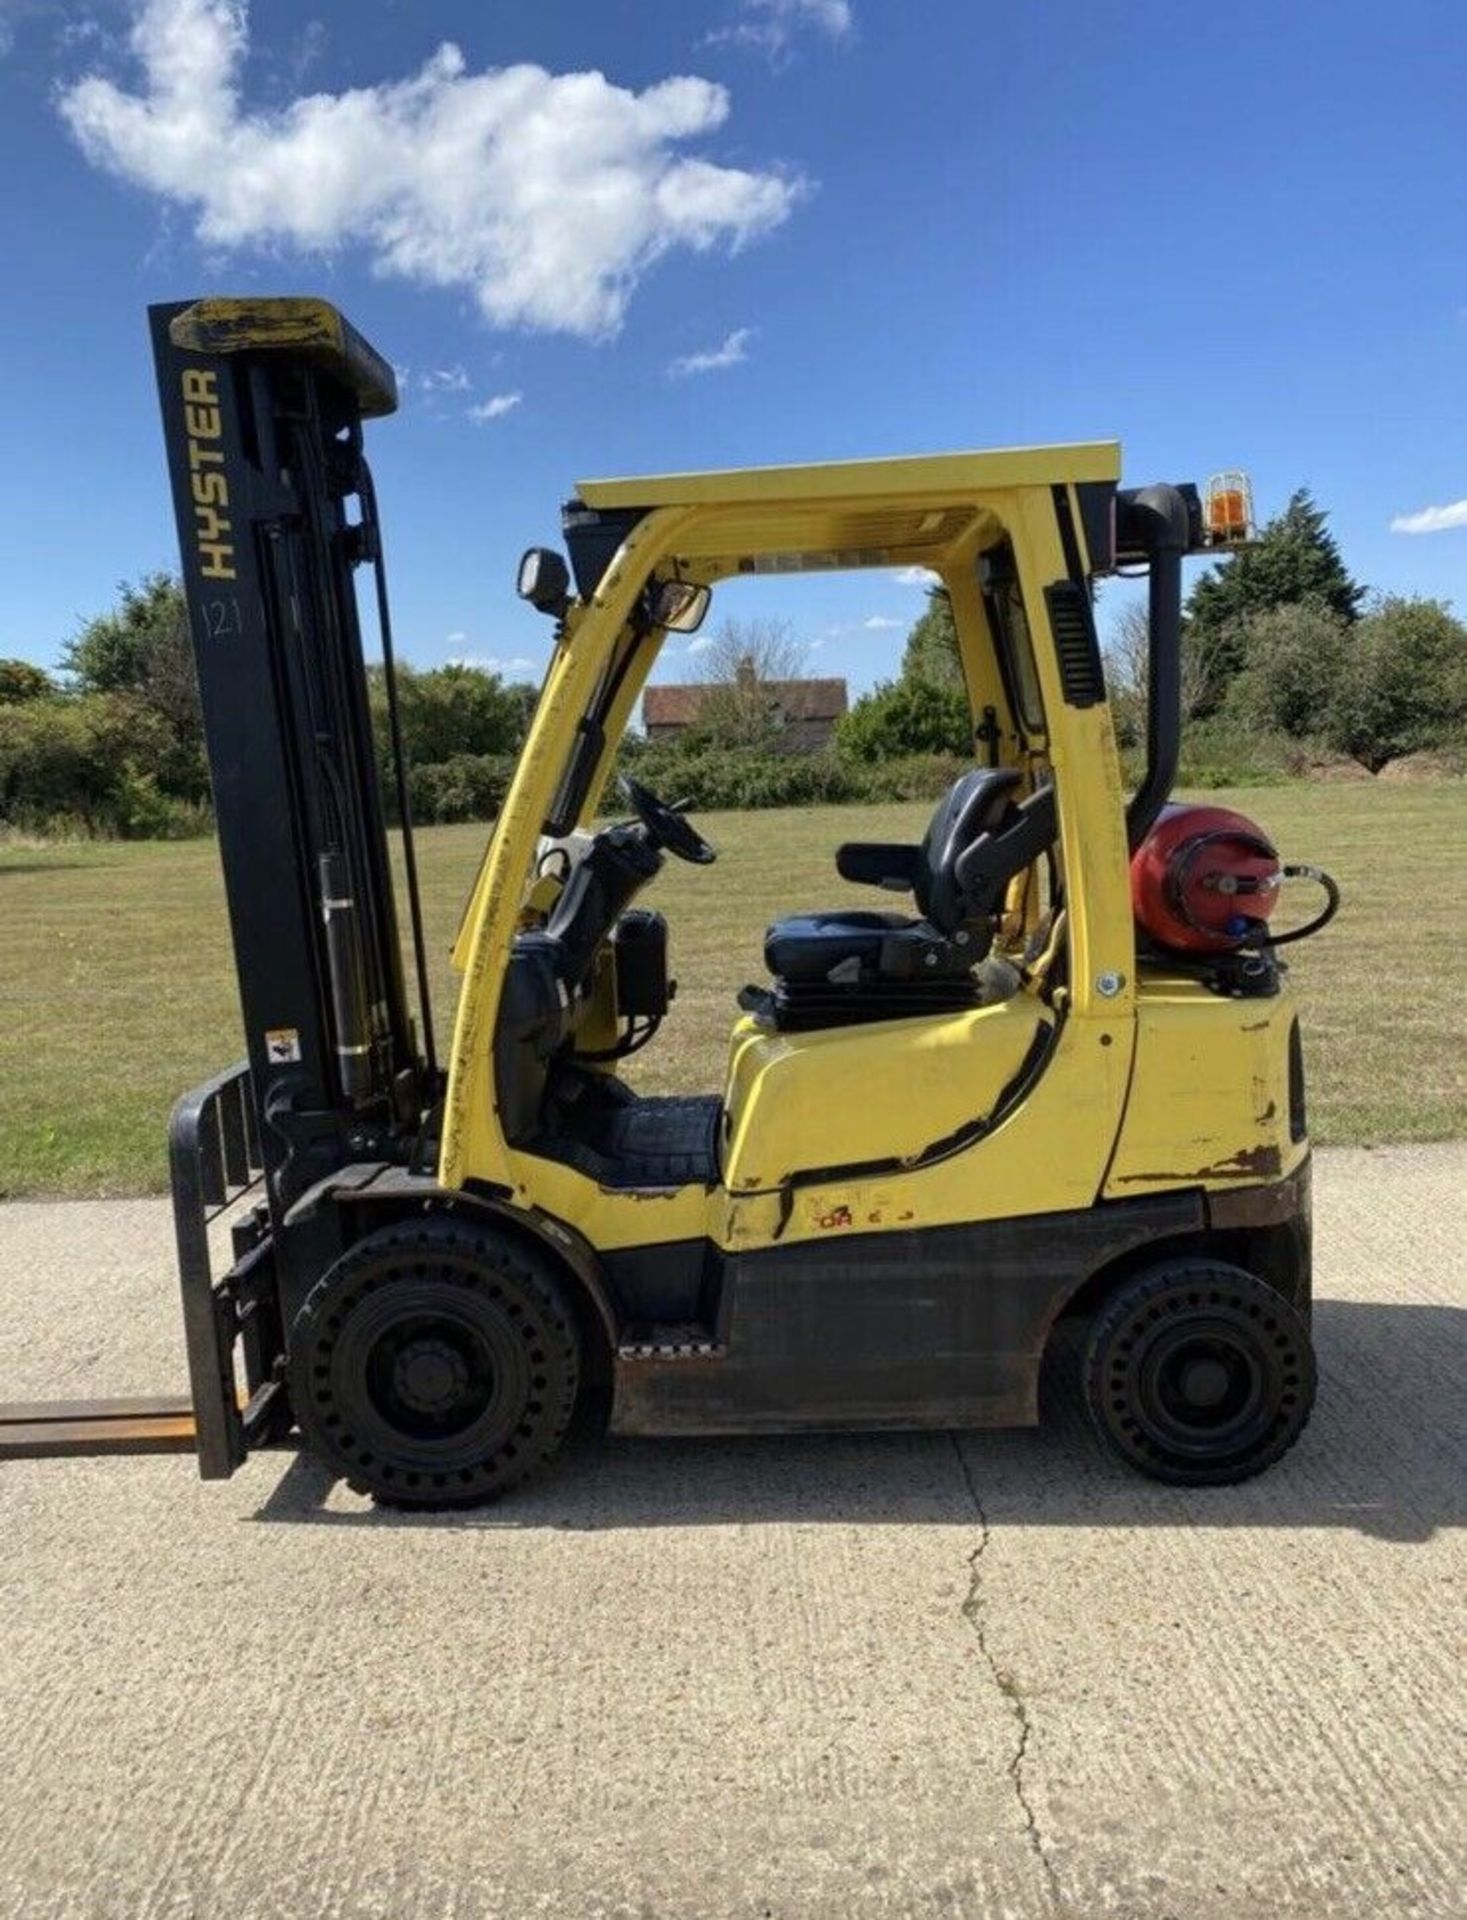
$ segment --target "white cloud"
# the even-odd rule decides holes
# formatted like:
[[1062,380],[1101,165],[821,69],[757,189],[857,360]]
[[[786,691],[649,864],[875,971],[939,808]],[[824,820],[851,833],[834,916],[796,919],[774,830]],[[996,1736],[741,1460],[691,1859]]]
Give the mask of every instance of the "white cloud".
[[819,651],[823,648],[825,643],[823,638],[817,638],[809,641],[806,647],[806,651],[810,653],[814,653]]
[[747,346],[756,331],[748,326],[732,330],[718,347],[699,351],[673,359],[667,370],[669,378],[681,378],[742,364],[748,359]]
[[447,644],[451,647],[462,647],[468,639],[468,634],[462,630],[456,630],[447,634]]
[[136,93],[95,72],[61,91],[60,112],[89,160],[162,197],[195,208],[198,239],[213,249],[286,247],[319,257],[353,244],[366,250],[377,272],[425,285],[469,289],[490,323],[594,336],[615,332],[642,274],[671,249],[738,248],[782,223],[803,191],[797,178],[719,165],[676,147],[721,128],[730,113],[726,89],[694,76],[672,77],[635,93],[594,72],[554,75],[533,64],[471,72],[459,47],[446,42],[407,79],[298,97],[276,110],[244,106],[240,78],[250,38],[245,0],[141,0],[130,39],[144,82]]
[[468,652],[456,655],[449,660],[448,664],[497,674],[504,678],[519,678],[542,671],[544,663],[526,656],[505,657]]
[[1442,506],[1430,506],[1417,512],[1393,518],[1390,524],[1392,532],[1407,534],[1424,534],[1467,527],[1467,498]]
[[763,53],[776,63],[786,58],[791,42],[802,29],[810,28],[837,42],[850,33],[854,18],[850,0],[739,0],[743,18],[706,36],[708,43],[744,46]]
[[690,640],[687,651],[691,656],[701,654],[711,649],[715,644],[714,638],[707,635],[699,635]]
[[423,391],[431,393],[456,392],[467,392],[472,386],[468,375],[461,363],[450,367],[425,371],[418,376],[418,385]]
[[892,579],[899,585],[929,587],[940,583],[940,577],[936,572],[924,566],[910,565],[893,572]]
[[492,395],[486,400],[468,407],[467,416],[477,424],[483,424],[505,416],[521,405],[523,396],[519,390]]
[[871,615],[862,624],[865,631],[883,631],[904,628],[909,622],[889,617],[878,615]]

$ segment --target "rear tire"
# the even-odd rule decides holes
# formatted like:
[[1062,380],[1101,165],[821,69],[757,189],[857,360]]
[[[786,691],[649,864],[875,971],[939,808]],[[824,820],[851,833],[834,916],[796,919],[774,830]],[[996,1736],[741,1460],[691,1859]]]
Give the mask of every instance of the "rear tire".
[[1292,1447],[1307,1423],[1315,1395],[1316,1373],[1307,1322],[1290,1304],[1258,1278],[1241,1269],[1199,1258],[1156,1265],[1124,1281],[1098,1311],[1087,1342],[1083,1368],[1084,1393],[1089,1417],[1107,1443],[1127,1462],[1153,1478],[1177,1485],[1202,1486],[1237,1483],[1263,1471]]
[[289,1344],[288,1383],[295,1416],[311,1449],[341,1474],[352,1488],[398,1508],[454,1508],[482,1504],[518,1485],[557,1458],[575,1412],[582,1367],[577,1318],[561,1278],[548,1261],[517,1241],[441,1216],[383,1228],[354,1245],[318,1282],[295,1318]]

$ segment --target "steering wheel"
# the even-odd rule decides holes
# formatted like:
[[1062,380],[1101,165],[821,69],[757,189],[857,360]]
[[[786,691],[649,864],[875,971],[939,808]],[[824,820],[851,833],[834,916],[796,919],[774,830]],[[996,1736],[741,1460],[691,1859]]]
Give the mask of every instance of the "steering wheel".
[[668,805],[635,779],[624,775],[622,782],[623,790],[653,844],[690,863],[704,865],[713,863],[717,852],[693,827],[681,809]]

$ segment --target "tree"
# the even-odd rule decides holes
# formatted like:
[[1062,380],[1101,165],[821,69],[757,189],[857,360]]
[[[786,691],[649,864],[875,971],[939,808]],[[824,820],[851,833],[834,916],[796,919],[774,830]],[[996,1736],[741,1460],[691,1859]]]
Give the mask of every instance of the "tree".
[[179,581],[158,572],[133,584],[122,582],[118,607],[89,621],[63,650],[62,667],[79,693],[116,696],[163,723],[161,758],[152,768],[162,790],[193,803],[208,798],[208,777],[195,665],[186,605]]
[[786,623],[765,620],[727,621],[718,630],[700,656],[701,677],[705,686],[695,723],[686,730],[682,743],[692,752],[702,745],[768,751],[776,748],[782,725],[782,711],[772,685],[801,677],[802,656]]
[[1337,543],[1327,529],[1327,516],[1303,487],[1293,494],[1283,512],[1265,525],[1255,545],[1236,552],[1197,580],[1187,600],[1186,617],[1198,640],[1214,649],[1218,679],[1208,707],[1218,704],[1227,681],[1243,664],[1242,627],[1250,618],[1280,606],[1315,601],[1348,625],[1358,618],[1364,591],[1345,568]]
[[1332,693],[1329,714],[1329,743],[1361,760],[1373,772],[1399,756],[1460,743],[1467,728],[1467,627],[1453,616],[1446,602],[1419,597],[1389,596],[1373,605],[1353,630],[1343,667]]
[[863,695],[837,725],[837,748],[843,759],[872,762],[916,754],[965,754],[971,751],[973,734],[967,695],[963,688],[937,684],[924,678],[903,678]]
[[143,693],[165,676],[165,664],[176,673],[177,661],[193,669],[186,608],[179,580],[163,572],[119,584],[120,603],[113,610],[89,620],[63,650],[62,668],[82,692]]
[[[424,670],[400,662],[397,668],[398,697],[406,754],[411,767],[442,763],[461,755],[500,755],[516,750],[528,721],[526,689],[508,686],[496,673],[457,663]],[[380,755],[390,754],[385,676],[380,665],[368,668],[369,696]]]
[[[1150,638],[1148,611],[1144,601],[1132,601],[1123,608],[1113,626],[1106,648],[1106,678],[1120,746],[1135,747],[1145,740],[1149,682]],[[1181,641],[1181,705],[1183,722],[1199,717],[1215,705],[1221,678],[1217,641],[1203,630],[1185,627]]]
[[18,705],[55,694],[57,690],[55,684],[44,670],[26,661],[16,658],[0,658],[0,705]]
[[956,628],[949,596],[942,586],[934,586],[928,589],[927,607],[909,633],[904,649],[901,670],[902,681],[919,680],[938,686],[963,691],[965,686]]

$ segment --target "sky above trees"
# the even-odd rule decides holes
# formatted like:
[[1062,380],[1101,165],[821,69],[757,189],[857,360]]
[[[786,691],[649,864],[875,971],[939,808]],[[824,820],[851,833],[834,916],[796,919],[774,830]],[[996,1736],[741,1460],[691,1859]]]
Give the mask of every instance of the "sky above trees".
[[[1440,2],[1319,9],[1242,0],[1221,14],[1150,15],[1119,32],[1112,8],[1066,0],[1039,9],[935,0],[919,9],[862,0],[694,0],[672,9],[626,0],[439,0],[431,7],[335,0],[0,0],[0,235],[10,296],[0,313],[8,403],[0,500],[14,554],[0,599],[0,650],[52,664],[79,620],[175,554],[142,313],[148,300],[222,291],[318,291],[336,300],[400,369],[402,414],[371,429],[401,632],[418,665],[473,658],[535,676],[549,636],[509,591],[520,548],[556,537],[558,503],[590,475],[1118,436],[1133,482],[1247,465],[1265,516],[1306,483],[1326,510],[1353,573],[1378,588],[1458,595],[1467,520],[1460,436],[1444,429],[1467,403],[1467,291],[1450,213],[1465,154],[1458,81],[1467,59],[1467,15]],[[894,670],[922,585],[882,573],[721,594],[720,616],[789,619],[811,668],[864,686]],[[662,671],[684,678],[697,664],[686,641]]]

